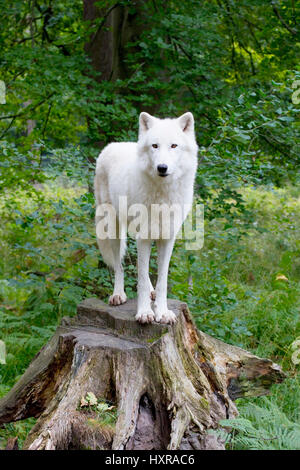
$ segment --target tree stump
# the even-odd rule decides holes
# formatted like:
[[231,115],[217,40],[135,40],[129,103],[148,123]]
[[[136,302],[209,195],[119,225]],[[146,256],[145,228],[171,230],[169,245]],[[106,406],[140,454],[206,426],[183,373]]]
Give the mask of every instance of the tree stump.
[[[232,418],[238,414],[234,401],[237,397],[266,395],[272,383],[283,381],[284,375],[279,366],[267,359],[261,359],[242,349],[224,343],[197,330],[186,304],[175,300],[168,300],[168,305],[177,315],[177,324],[170,326],[161,324],[141,325],[135,322],[136,300],[129,300],[126,304],[112,308],[96,298],[91,298],[83,301],[78,307],[77,317],[63,319],[55,334],[36,356],[22,377],[11,390],[0,402],[0,424],[32,417],[39,418],[29,434],[24,445],[25,449],[112,449],[116,450],[153,449],[223,449],[223,443],[207,431],[217,427],[220,419]],[[82,400],[90,392],[102,402],[111,403],[115,406],[115,421],[109,424],[102,422],[94,407],[82,407]]]

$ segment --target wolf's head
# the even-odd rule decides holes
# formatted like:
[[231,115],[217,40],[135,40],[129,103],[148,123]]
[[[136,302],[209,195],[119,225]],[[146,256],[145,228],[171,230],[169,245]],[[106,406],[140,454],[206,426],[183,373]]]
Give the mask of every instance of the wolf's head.
[[194,119],[192,113],[188,112],[176,119],[160,119],[152,116],[145,112],[141,112],[139,119],[139,130],[138,149],[139,159],[143,170],[147,172],[156,179],[165,178],[166,181],[177,179],[189,173],[193,178],[197,165],[197,152],[198,148],[195,137],[194,126]]

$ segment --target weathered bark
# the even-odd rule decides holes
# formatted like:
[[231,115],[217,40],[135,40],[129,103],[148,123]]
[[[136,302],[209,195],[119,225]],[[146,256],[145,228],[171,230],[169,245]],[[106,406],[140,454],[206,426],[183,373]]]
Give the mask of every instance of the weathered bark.
[[[157,324],[141,325],[135,321],[136,301],[132,299],[120,307],[109,307],[98,299],[87,299],[78,306],[77,318],[65,318],[53,337],[35,358],[23,376],[6,397],[0,401],[0,424],[18,420],[32,416],[40,418],[29,434],[25,444],[26,449],[221,449],[224,445],[206,431],[217,427],[219,420],[237,416],[237,410],[233,400],[239,397],[267,394],[271,384],[283,381],[284,375],[279,366],[266,359],[261,359],[239,348],[224,343],[197,330],[186,305],[176,300],[168,300],[169,307],[177,314],[177,323],[173,326]],[[115,422],[109,426],[99,420],[95,412],[80,407],[80,401],[89,391],[103,401],[113,402],[116,408]]]

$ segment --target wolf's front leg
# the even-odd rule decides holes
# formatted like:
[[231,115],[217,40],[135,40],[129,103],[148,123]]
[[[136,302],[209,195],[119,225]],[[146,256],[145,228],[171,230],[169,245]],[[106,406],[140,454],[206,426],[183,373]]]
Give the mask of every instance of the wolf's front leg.
[[174,239],[170,240],[157,240],[158,260],[158,277],[155,291],[156,293],[156,299],[154,304],[155,320],[157,322],[164,323],[168,323],[172,324],[176,322],[176,315],[170,310],[168,310],[167,303],[167,288],[168,274],[169,264],[173,249],[174,243]]
[[151,249],[151,240],[137,239],[138,261],[138,305],[137,309],[136,320],[142,323],[152,323],[154,320],[154,314],[151,308],[151,300],[149,294],[149,261]]

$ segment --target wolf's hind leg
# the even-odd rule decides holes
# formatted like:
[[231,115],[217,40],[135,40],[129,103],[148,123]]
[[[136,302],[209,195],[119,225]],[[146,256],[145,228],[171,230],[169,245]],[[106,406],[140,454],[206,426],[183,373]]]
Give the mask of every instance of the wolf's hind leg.
[[113,264],[114,272],[114,290],[112,294],[109,299],[109,304],[115,306],[120,305],[126,302],[127,298],[124,289],[124,272],[122,264],[123,249],[122,244],[123,240],[116,239],[114,240],[110,240],[112,250],[114,259],[114,266]]

